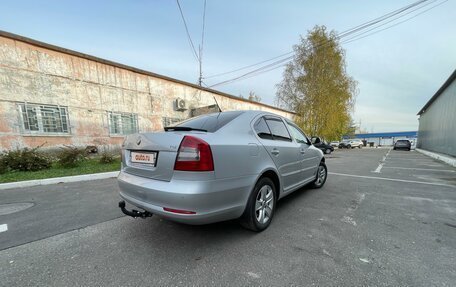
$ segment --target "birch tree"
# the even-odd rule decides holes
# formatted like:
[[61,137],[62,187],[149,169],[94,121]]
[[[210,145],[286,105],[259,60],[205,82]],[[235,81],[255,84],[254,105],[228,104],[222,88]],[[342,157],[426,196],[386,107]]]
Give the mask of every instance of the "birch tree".
[[283,80],[277,87],[276,101],[278,105],[296,112],[295,122],[310,136],[320,136],[329,140],[340,139],[349,129],[357,91],[357,82],[346,73],[345,52],[340,45],[336,33],[332,31],[328,32],[325,26],[315,26],[305,38],[301,37],[301,42],[293,47],[295,53],[292,61],[287,64],[283,74]]

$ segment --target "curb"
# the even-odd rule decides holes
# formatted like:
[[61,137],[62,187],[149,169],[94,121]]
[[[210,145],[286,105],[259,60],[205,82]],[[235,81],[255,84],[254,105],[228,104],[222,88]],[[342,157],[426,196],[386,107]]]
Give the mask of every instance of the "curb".
[[0,184],[0,190],[29,187],[35,186],[46,185],[61,183],[66,183],[75,182],[96,180],[117,177],[120,171],[115,171],[113,172],[108,172],[82,175],[51,178],[37,180],[21,181],[17,182],[5,183]]
[[456,167],[456,158],[449,156],[433,152],[417,148],[416,147],[416,151],[417,151],[432,158],[442,161],[451,166]]

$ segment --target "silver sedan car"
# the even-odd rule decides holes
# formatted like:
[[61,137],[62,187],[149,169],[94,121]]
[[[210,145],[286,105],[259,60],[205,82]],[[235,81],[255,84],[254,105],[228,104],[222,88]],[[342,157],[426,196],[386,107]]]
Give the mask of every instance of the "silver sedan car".
[[[312,145],[310,141],[297,125],[285,118],[274,114],[260,111],[230,111],[204,115],[187,120],[172,127],[165,127],[165,131],[130,135],[125,139],[122,149],[122,166],[118,178],[121,201],[118,205],[126,215],[144,218],[155,214],[165,218],[184,223],[195,224],[203,224],[239,218],[243,226],[254,231],[262,231],[268,227],[273,218],[278,200],[306,185],[316,188],[322,188],[328,175],[323,153]],[[127,210],[125,201],[141,210]]]

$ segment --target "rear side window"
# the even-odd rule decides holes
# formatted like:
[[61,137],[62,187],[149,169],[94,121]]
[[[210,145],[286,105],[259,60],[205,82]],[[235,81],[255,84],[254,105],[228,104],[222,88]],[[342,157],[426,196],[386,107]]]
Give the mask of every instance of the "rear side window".
[[215,132],[230,122],[244,112],[240,111],[229,111],[227,112],[213,113],[211,114],[203,115],[193,118],[187,120],[176,125],[176,127],[188,127],[194,129],[201,129],[205,130],[209,132]]
[[309,143],[307,138],[301,130],[293,125],[289,123],[287,123],[289,129],[294,138],[295,138],[296,142],[306,144],[311,144]]
[[254,129],[257,134],[260,138],[272,140],[273,139],[272,136],[271,132],[265,121],[263,117],[262,116],[259,120],[258,119],[254,125]]
[[282,120],[273,118],[268,118],[267,117],[266,122],[269,128],[270,129],[274,140],[278,140],[291,141],[291,138]]

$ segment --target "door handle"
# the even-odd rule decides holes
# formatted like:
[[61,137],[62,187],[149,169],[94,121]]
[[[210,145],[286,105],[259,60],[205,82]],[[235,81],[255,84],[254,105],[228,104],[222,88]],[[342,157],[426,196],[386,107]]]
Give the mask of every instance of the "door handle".
[[303,149],[301,149],[300,152],[301,154],[305,154],[306,151]]
[[277,149],[275,148],[274,149],[273,148],[271,152],[273,155],[277,155],[281,152]]

